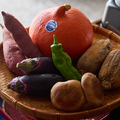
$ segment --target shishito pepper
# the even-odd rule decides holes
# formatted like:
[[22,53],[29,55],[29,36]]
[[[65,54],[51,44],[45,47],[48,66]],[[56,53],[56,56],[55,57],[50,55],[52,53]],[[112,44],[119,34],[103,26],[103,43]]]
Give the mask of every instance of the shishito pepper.
[[59,43],[58,42],[55,35],[53,35],[54,41],[54,42],[51,46],[52,56],[53,62],[57,69],[60,71],[64,78],[68,80],[73,79],[78,80],[80,81],[82,76],[78,71],[72,64],[72,61],[70,57],[67,53],[63,51],[62,45],[63,44]]

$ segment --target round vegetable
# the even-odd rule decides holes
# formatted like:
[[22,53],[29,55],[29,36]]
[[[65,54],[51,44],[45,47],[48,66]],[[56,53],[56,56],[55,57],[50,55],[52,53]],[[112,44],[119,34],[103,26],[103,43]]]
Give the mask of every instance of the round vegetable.
[[50,94],[51,100],[51,101],[54,107],[61,110],[71,111],[75,111],[79,110],[83,107],[86,102],[85,96],[80,82],[76,80],[69,80],[65,82],[58,82],[52,87],[51,92],[51,96]]
[[89,109],[99,107],[102,105],[104,100],[104,96],[102,88],[100,83],[96,76],[92,73],[85,73],[82,77],[81,81],[81,85],[84,91],[87,102],[87,103],[84,107],[85,109]]
[[50,57],[52,56],[50,46],[52,45],[53,41],[53,35],[55,34],[58,40],[58,42],[62,44],[63,46],[64,51],[68,53],[72,59],[72,60],[79,57],[84,52],[85,52],[88,47],[92,44],[93,38],[93,30],[92,25],[87,17],[79,10],[70,6],[69,4],[65,4],[65,5],[54,7],[47,9],[37,15],[32,22],[30,26],[29,33],[32,39],[38,47],[44,56]]

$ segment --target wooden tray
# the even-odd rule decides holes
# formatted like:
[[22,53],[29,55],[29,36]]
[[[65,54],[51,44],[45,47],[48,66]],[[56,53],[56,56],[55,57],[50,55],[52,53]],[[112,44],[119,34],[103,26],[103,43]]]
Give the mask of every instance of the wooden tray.
[[[54,108],[50,100],[37,97],[35,97],[19,94],[9,89],[7,89],[7,85],[16,75],[9,70],[6,65],[4,59],[3,55],[3,51],[2,42],[0,45],[0,97],[4,99],[7,103],[19,110],[30,115],[35,117],[44,119],[49,120],[78,120],[93,117],[110,111],[120,106],[120,88],[116,89],[113,90],[106,93],[104,102],[102,106],[98,108],[89,110],[83,110],[76,112],[68,112],[60,111]],[[93,43],[101,39],[107,38],[111,39],[113,45],[113,49],[120,49],[120,37],[116,34],[111,31],[108,30],[100,27],[100,26],[93,24],[94,38],[94,39]]]

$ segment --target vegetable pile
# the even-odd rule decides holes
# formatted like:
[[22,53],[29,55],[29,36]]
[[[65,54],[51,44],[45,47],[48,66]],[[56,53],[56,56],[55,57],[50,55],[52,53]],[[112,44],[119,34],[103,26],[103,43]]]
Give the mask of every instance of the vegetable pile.
[[108,39],[102,39],[87,48],[83,54],[79,58],[75,65],[73,65],[73,61],[66,51],[65,52],[62,46],[62,43],[58,43],[57,39],[58,35],[53,35],[53,44],[50,46],[51,50],[52,57],[43,56],[37,46],[32,40],[29,34],[25,28],[15,17],[8,13],[2,12],[2,14],[5,26],[1,25],[3,32],[3,51],[4,57],[6,64],[11,71],[19,76],[14,78],[7,85],[8,89],[11,89],[16,92],[22,94],[26,94],[34,96],[38,96],[42,97],[49,98],[56,109],[68,111],[78,111],[82,109],[90,109],[102,106],[104,101],[104,90],[114,89],[120,87],[120,83],[119,78],[120,74],[119,72],[120,66],[119,62],[120,56],[120,50],[112,50],[112,42]]

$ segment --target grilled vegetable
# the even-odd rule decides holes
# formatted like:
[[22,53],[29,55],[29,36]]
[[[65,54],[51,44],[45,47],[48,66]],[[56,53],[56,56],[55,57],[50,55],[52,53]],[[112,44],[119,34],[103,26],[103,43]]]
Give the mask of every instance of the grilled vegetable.
[[0,24],[3,30],[2,34],[3,40],[3,51],[4,57],[6,64],[10,70],[18,75],[24,75],[24,74],[20,69],[16,68],[16,64],[19,62],[20,62],[25,59],[25,57],[19,47],[16,43],[11,35],[11,33],[7,30],[5,26],[3,26]]
[[30,95],[36,95],[42,97],[46,97],[50,98],[50,91],[53,85],[57,82],[61,81],[65,81],[65,80],[62,76],[54,74],[31,74],[33,75],[29,74],[31,75],[26,75],[19,77],[15,77],[9,84],[8,82],[8,86],[6,86],[16,92]]
[[34,74],[32,73],[37,74],[44,74],[42,73],[47,74],[45,73],[54,74],[59,74],[60,76],[60,73],[54,65],[52,58],[48,57],[38,57],[36,58],[29,58],[24,60],[19,63],[17,63],[17,68],[18,68],[24,72],[26,74]]

